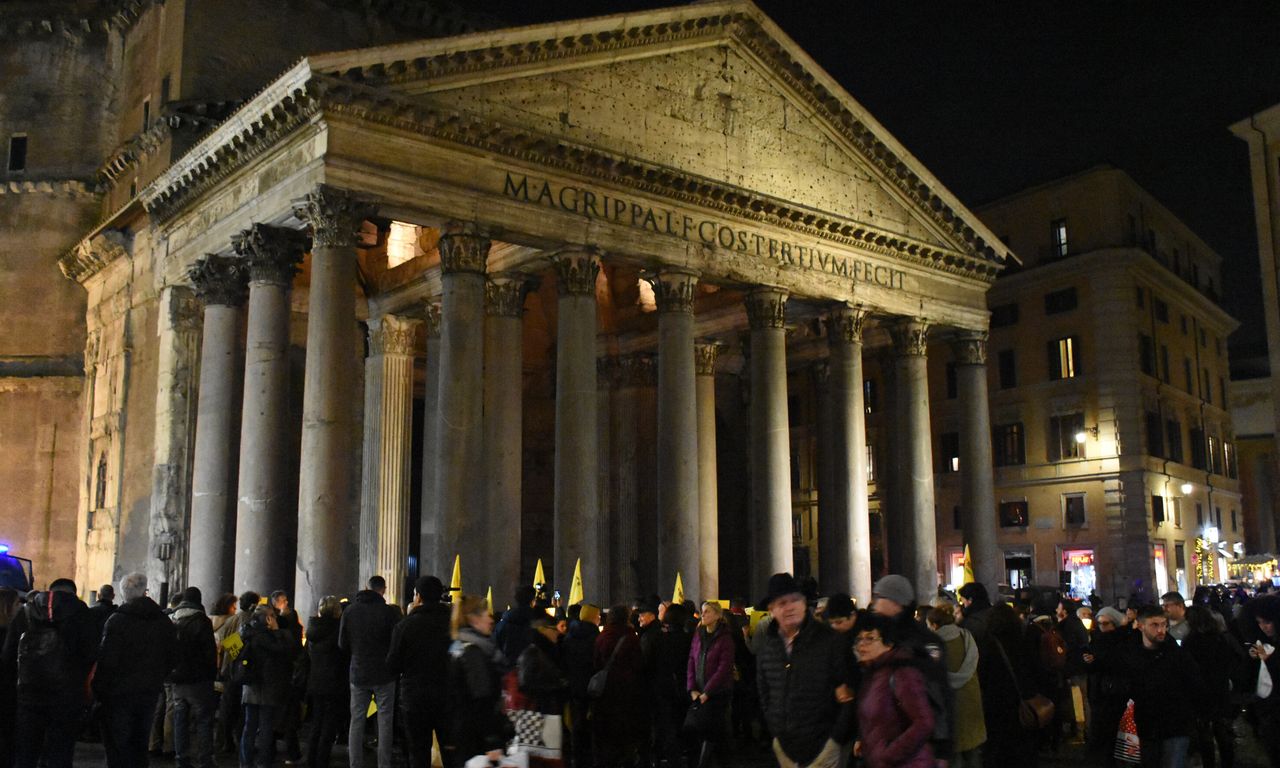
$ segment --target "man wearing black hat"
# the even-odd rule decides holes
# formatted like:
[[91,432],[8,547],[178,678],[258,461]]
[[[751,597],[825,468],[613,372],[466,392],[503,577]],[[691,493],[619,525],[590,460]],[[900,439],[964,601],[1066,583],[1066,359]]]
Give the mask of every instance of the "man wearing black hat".
[[449,742],[443,729],[447,721],[450,632],[451,611],[448,605],[442,602],[443,583],[435,576],[421,576],[415,584],[415,596],[408,616],[396,625],[393,631],[387,659],[388,670],[400,677],[400,705],[409,747],[411,768],[428,768],[431,763],[432,737],[433,731],[442,747]]
[[813,619],[800,586],[789,573],[778,573],[769,579],[766,595],[756,609],[768,611],[772,617],[758,646],[757,666],[761,706],[770,731],[774,737],[773,750],[781,767],[833,768],[841,764],[852,729],[853,708],[851,703],[838,700],[837,692],[850,676],[847,646],[831,628]]

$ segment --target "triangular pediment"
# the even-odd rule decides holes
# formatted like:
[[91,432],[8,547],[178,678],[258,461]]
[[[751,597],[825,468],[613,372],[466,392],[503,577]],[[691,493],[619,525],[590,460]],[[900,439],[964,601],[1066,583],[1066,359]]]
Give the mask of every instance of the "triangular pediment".
[[314,57],[309,63],[317,75],[335,77],[359,90],[373,89],[442,112],[541,137],[704,186],[718,187],[794,218],[816,219],[830,231],[858,229],[899,238],[910,248],[956,252],[989,263],[1003,261],[1008,254],[989,231],[816,64],[751,3],[734,1],[509,30]]

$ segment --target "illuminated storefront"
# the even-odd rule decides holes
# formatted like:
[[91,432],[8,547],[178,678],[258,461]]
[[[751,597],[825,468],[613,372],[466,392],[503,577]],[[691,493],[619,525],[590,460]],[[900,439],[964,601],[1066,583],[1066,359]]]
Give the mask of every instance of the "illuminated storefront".
[[1071,597],[1084,598],[1097,589],[1097,583],[1095,560],[1095,554],[1093,549],[1063,549],[1061,559],[1061,571],[1065,574],[1063,579],[1064,585],[1069,585]]

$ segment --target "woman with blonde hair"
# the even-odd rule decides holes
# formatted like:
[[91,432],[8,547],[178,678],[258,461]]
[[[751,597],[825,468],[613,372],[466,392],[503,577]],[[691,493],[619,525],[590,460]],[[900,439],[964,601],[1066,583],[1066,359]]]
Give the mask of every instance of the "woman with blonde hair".
[[452,731],[454,756],[445,764],[460,765],[475,756],[484,754],[492,760],[500,759],[509,737],[510,724],[501,709],[501,656],[492,637],[494,619],[484,598],[476,595],[463,595],[454,602],[451,625],[454,640],[450,648],[454,701]]
[[693,638],[687,668],[687,685],[692,701],[686,724],[700,743],[697,768],[708,768],[716,763],[716,755],[723,737],[723,726],[728,704],[732,697],[735,648],[732,633],[719,602],[707,601],[702,604],[701,619]]

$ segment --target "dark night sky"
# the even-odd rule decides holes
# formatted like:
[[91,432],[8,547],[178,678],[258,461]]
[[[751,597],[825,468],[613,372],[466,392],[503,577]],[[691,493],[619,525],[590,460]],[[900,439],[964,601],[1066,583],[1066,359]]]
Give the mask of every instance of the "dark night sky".
[[[1230,341],[1237,360],[1266,350],[1246,145],[1229,132],[1228,125],[1280,101],[1280,3],[1104,2],[925,2],[921,0],[858,0],[817,2],[756,0],[765,11],[965,203],[975,207],[1025,187],[1107,162],[1124,169],[1224,257],[1224,307],[1243,324]],[[620,1],[497,0],[488,6],[516,24],[669,6],[672,2]]]

